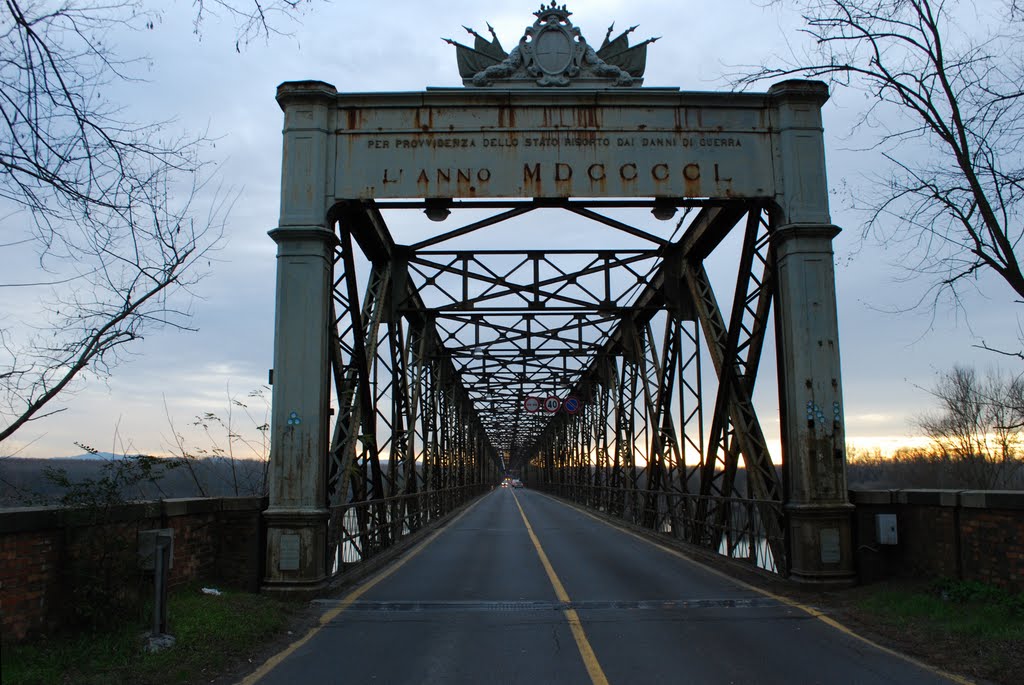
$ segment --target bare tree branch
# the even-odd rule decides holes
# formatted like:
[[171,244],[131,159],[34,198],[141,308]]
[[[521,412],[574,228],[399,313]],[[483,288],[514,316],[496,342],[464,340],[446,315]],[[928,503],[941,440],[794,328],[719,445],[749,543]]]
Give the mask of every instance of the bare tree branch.
[[273,34],[279,35],[284,32],[279,26],[279,20],[294,20],[300,10],[305,6],[311,4],[311,0],[250,0],[246,1],[222,0],[192,0],[195,8],[194,32],[198,35],[208,17],[220,14],[229,17],[234,25],[237,36],[235,46],[238,52],[253,39],[261,37],[268,40]]
[[800,9],[813,49],[778,66],[762,66],[735,78],[738,87],[787,76],[827,79],[833,86],[857,89],[869,95],[870,107],[861,115],[859,130],[874,135],[876,144],[890,164],[890,172],[856,198],[855,207],[867,213],[865,236],[872,236],[888,247],[901,249],[912,273],[925,279],[936,300],[943,294],[957,300],[961,287],[974,284],[982,273],[996,274],[1019,298],[1024,296],[1024,279],[1019,252],[1024,231],[1022,204],[1024,192],[1024,65],[1019,58],[1024,32],[1020,0],[1005,5],[1003,16],[984,15],[970,3],[954,3],[941,0],[803,0],[793,3]]
[[981,345],[974,345],[973,347],[1005,356],[1013,357],[1024,361],[1024,352],[1018,351],[1009,351],[991,347],[983,341]]
[[938,453],[947,459],[961,481],[968,487],[986,489],[1005,488],[1024,464],[1022,459],[1024,404],[1021,400],[1024,387],[1021,376],[1009,377],[995,370],[982,379],[971,367],[957,367],[941,375],[932,392],[940,405],[939,411],[919,416],[916,424],[934,444]]
[[[31,233],[42,277],[15,279],[0,288],[9,306],[16,304],[24,289],[46,287],[46,294],[27,320],[0,314],[0,442],[10,437],[29,422],[63,410],[48,408],[87,372],[103,377],[122,359],[130,343],[165,325],[188,330],[192,290],[221,240],[225,220],[236,194],[207,187],[206,136],[175,132],[169,122],[132,122],[118,105],[103,97],[108,85],[133,83],[140,58],[120,56],[108,40],[115,30],[154,31],[160,13],[138,0],[0,0],[0,203],[6,214],[0,221]],[[193,0],[196,33],[215,9],[233,21],[240,44],[260,35],[267,37],[279,32],[277,21],[294,15],[310,0]],[[26,242],[24,236],[7,238],[0,251],[11,251]]]

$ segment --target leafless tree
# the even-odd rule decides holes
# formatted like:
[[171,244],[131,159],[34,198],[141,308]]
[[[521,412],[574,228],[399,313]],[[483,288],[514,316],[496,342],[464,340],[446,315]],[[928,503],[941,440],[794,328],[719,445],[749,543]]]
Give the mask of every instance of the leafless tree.
[[[127,119],[121,106],[102,95],[109,85],[133,82],[139,59],[120,56],[108,42],[117,31],[156,30],[160,13],[137,0],[0,0],[0,210],[3,214],[0,256],[6,263],[22,258],[26,240],[35,248],[37,277],[15,282],[0,275],[6,313],[0,316],[0,443],[31,421],[55,413],[53,402],[87,371],[103,376],[125,355],[126,345],[159,326],[188,328],[190,290],[208,265],[209,252],[218,246],[232,195],[206,188],[205,137],[176,134],[168,122],[136,123]],[[240,42],[273,33],[276,15],[296,11],[305,0],[193,0],[196,32],[214,9],[230,16]],[[9,312],[32,289],[47,291],[29,320],[18,320]]]
[[904,248],[911,273],[927,278],[928,294],[921,302],[933,304],[945,294],[958,301],[960,290],[983,272],[995,273],[1012,289],[1015,301],[1024,302],[1024,277],[1020,262],[1024,184],[1024,62],[1024,9],[1019,0],[978,3],[931,0],[798,0],[781,4],[798,6],[813,46],[806,54],[793,55],[782,66],[762,67],[737,79],[741,85],[788,76],[822,79],[866,93],[869,105],[860,122],[861,132],[871,135],[892,168],[872,190],[854,199],[870,215],[867,231],[890,246]]
[[294,20],[302,7],[311,4],[311,0],[249,0],[245,2],[234,0],[192,0],[195,10],[194,29],[197,34],[201,33],[202,27],[209,17],[226,16],[232,20],[236,33],[236,50],[240,50],[252,39],[258,37],[267,38],[271,35],[281,33],[280,24],[282,20]]
[[970,367],[955,367],[952,371],[942,374],[931,393],[941,404],[937,412],[921,416],[917,421],[918,426],[935,445],[937,453],[948,462],[961,484],[968,487],[989,489],[1006,487],[1024,463],[1022,426],[1024,418],[1017,400],[1021,392],[1021,377],[1010,377],[994,371],[982,378]]

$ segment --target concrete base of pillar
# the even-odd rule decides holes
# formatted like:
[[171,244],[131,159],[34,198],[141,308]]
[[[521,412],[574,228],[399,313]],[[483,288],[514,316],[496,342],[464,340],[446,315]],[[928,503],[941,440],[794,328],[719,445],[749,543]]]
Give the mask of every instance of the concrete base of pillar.
[[324,595],[330,587],[330,582],[326,578],[319,581],[310,583],[290,582],[269,582],[265,580],[259,589],[260,593],[271,595],[290,601],[307,601],[316,599]]
[[264,591],[294,595],[313,595],[326,586],[328,581],[326,569],[326,542],[329,513],[326,509],[268,509],[263,513],[267,529],[265,556],[266,563],[262,587]]
[[846,587],[856,583],[856,575],[852,545],[852,515],[854,508],[852,504],[825,505],[804,504],[785,506],[789,519],[790,551],[790,579],[804,585],[819,587]]

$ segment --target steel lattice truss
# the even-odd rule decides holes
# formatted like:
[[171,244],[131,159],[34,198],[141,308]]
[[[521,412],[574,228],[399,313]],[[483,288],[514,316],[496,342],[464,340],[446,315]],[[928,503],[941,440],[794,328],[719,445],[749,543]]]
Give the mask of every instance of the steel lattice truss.
[[[612,209],[659,206],[647,201],[533,201],[448,203],[441,211],[488,210],[491,215],[406,245],[396,244],[383,214],[436,208],[429,202],[349,203],[337,213],[339,240],[334,276],[332,373],[337,410],[332,439],[329,487],[333,506],[482,482],[504,467],[634,522],[718,549],[736,544],[729,531],[738,498],[768,505],[744,516],[757,524],[779,569],[784,561],[781,512],[782,490],[752,399],[775,292],[768,205],[754,201],[678,201],[686,210],[680,222],[652,222],[658,230],[638,227],[608,215]],[[578,249],[546,249],[541,245],[494,249],[472,239],[505,222],[535,217],[543,222],[558,210],[597,223],[608,233],[628,237],[632,247],[585,245]],[[743,235],[731,307],[722,310],[704,263],[715,249],[734,229]],[[578,397],[582,407],[576,414],[527,411],[525,397]],[[711,362],[716,384],[702,380],[702,363]],[[747,478],[736,479],[742,464]]]

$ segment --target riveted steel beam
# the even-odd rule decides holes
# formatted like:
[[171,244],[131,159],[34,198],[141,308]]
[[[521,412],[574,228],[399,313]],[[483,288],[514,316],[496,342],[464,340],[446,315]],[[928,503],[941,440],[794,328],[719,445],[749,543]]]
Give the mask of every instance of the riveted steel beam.
[[[326,528],[328,569],[342,562],[342,546],[356,546],[363,559],[456,503],[458,497],[508,469],[608,513],[736,557],[744,555],[811,581],[845,580],[851,569],[842,441],[844,433],[831,255],[820,111],[828,93],[821,83],[787,81],[762,94],[700,94],[639,90],[628,93],[482,93],[346,94],[318,81],[282,84],[277,98],[285,112],[284,172],[278,242],[278,306],[272,448],[275,455],[268,518],[268,584],[320,583]],[[753,399],[768,325],[774,324],[786,491],[781,486]],[[731,294],[707,270],[726,237],[740,231],[743,239]],[[421,210],[437,221],[465,211],[468,220],[435,232],[396,221],[394,234],[382,214]],[[536,228],[551,219],[567,250],[519,244],[516,227]],[[623,133],[599,151],[574,145],[568,131],[606,129]],[[494,132],[515,142],[478,157]],[[531,146],[526,130],[552,136],[560,145]],[[638,130],[659,144],[630,146]],[[303,551],[298,575],[289,568],[295,548]],[[800,543],[786,550],[783,533]],[[572,232],[587,221],[593,233]]]
[[[648,232],[578,205],[569,211],[658,246],[656,250],[440,250],[446,241],[476,233],[545,205],[528,203],[412,245],[396,245],[374,203],[350,203],[339,213],[341,232],[335,307],[348,307],[348,316],[340,315],[332,353],[339,413],[332,444],[335,489],[358,501],[453,487],[483,476],[487,459],[519,472],[531,467],[575,496],[641,525],[713,546],[719,544],[728,505],[710,505],[707,497],[746,496],[732,487],[741,458],[747,469],[751,496],[781,502],[781,493],[751,396],[772,299],[772,264],[763,205],[747,202],[702,207],[677,240],[648,240]],[[701,261],[747,216],[733,308],[726,323]],[[358,525],[368,554],[399,534],[393,523],[408,513],[370,506],[360,511]],[[573,395],[583,405],[576,415],[527,411],[523,398]],[[709,432],[704,424],[701,349],[711,360],[719,382]],[[700,505],[678,497],[690,493],[706,496]],[[361,295],[356,287],[361,267],[368,284]],[[365,266],[355,264],[354,244],[363,250]]]

